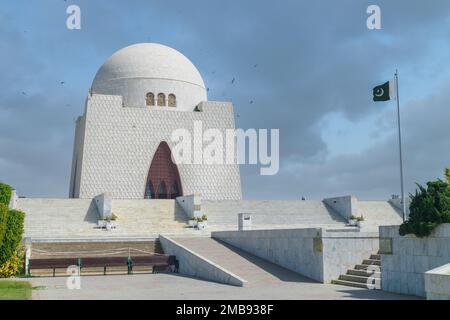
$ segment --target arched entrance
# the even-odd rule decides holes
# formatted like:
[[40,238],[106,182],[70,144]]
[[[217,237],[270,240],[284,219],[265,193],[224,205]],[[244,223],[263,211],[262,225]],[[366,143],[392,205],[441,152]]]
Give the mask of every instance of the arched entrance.
[[144,194],[144,199],[174,199],[177,197],[182,195],[182,187],[178,169],[176,164],[171,160],[171,151],[167,143],[163,141],[158,147],[153,157],[148,174]]

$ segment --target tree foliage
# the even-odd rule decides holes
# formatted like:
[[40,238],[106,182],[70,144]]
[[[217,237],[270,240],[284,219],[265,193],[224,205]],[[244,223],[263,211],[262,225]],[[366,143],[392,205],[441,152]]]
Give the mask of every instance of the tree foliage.
[[403,223],[400,227],[400,235],[413,234],[419,237],[424,237],[429,236],[434,229],[440,224],[445,223],[450,223],[450,188],[448,183],[441,180],[428,182],[426,187],[417,184],[418,188],[415,194],[411,196],[410,213],[409,220]]
[[10,201],[12,192],[12,187],[8,185],[1,182],[0,183],[0,203],[5,204],[3,205],[9,206]]
[[24,219],[25,215],[23,212],[16,210],[9,210],[7,217],[6,229],[5,231],[3,240],[0,246],[0,265],[1,265],[8,261],[12,257],[13,257],[19,247],[24,229]]
[[2,245],[6,230],[7,227],[8,207],[2,203],[0,203],[0,247]]

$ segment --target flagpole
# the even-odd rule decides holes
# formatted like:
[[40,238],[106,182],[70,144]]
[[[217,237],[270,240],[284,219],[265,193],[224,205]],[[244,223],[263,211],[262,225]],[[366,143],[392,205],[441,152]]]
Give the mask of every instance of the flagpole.
[[403,221],[406,221],[406,207],[405,198],[404,185],[403,164],[402,145],[401,132],[401,128],[400,107],[399,89],[398,82],[398,70],[396,70],[395,77],[396,91],[397,109],[398,127],[399,149],[400,169],[401,191],[401,201],[402,207]]

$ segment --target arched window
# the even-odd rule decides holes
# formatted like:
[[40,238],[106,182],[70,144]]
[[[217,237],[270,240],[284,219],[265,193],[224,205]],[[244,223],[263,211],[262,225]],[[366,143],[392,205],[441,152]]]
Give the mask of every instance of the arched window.
[[176,181],[175,180],[172,186],[171,193],[171,199],[174,199],[178,197],[179,195],[178,186]]
[[166,99],[164,94],[163,93],[159,93],[158,96],[157,101],[157,105],[160,106],[166,106]]
[[166,186],[164,182],[165,181],[162,181],[159,186],[158,189],[158,199],[167,199],[167,195]]
[[176,96],[173,94],[169,94],[168,97],[168,106],[171,107],[176,107]]
[[145,195],[145,199],[154,199],[155,197],[155,195],[151,181],[150,181],[147,183]]
[[154,106],[155,104],[155,98],[153,93],[150,92],[146,94],[146,105],[149,106]]

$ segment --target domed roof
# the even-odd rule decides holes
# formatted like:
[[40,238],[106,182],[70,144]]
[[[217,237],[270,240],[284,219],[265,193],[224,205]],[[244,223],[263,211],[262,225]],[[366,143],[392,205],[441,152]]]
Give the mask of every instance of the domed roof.
[[123,107],[150,107],[154,106],[153,100],[146,101],[146,96],[161,97],[161,106],[168,106],[168,101],[165,97],[172,97],[171,108],[160,108],[159,110],[193,111],[200,102],[207,101],[207,92],[202,78],[199,72],[189,59],[179,52],[169,47],[160,44],[150,43],[142,43],[129,46],[116,52],[101,66],[96,75],[91,88],[91,94],[115,95],[122,97]]
[[184,82],[205,88],[203,80],[199,72],[189,59],[176,50],[164,45],[153,43],[139,43],[124,48],[117,51],[106,61],[98,71],[93,82],[92,87],[94,92],[98,89],[104,87],[106,82],[117,80],[138,79],[160,79]]

